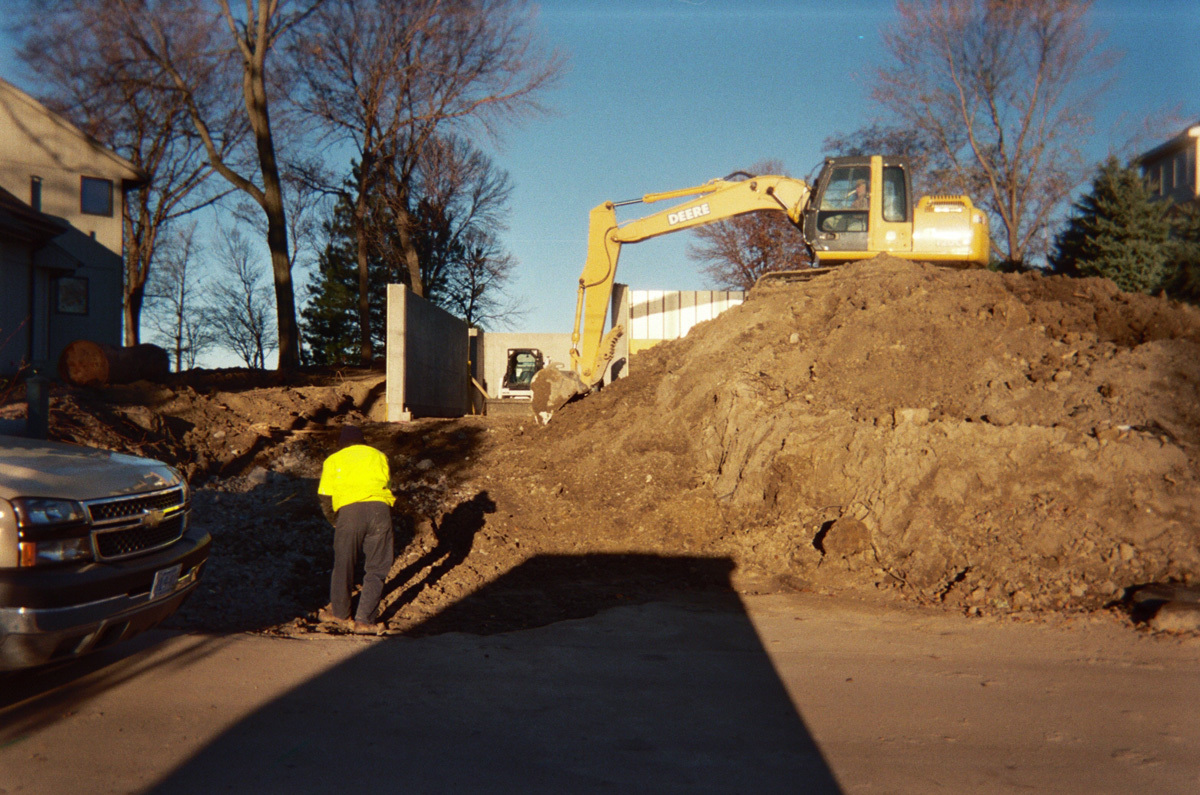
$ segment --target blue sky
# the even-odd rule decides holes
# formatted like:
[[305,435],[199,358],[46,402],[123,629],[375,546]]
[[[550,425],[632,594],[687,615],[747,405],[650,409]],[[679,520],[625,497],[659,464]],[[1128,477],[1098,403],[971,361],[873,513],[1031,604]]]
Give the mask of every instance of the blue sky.
[[[507,245],[520,264],[513,288],[529,309],[519,331],[569,331],[573,320],[576,282],[584,261],[588,210],[603,201],[634,198],[649,192],[694,185],[768,159],[780,160],[792,176],[806,177],[820,161],[824,138],[864,126],[872,117],[865,72],[883,56],[879,32],[895,18],[890,0],[805,1],[719,0],[560,0],[541,4],[540,22],[547,41],[570,55],[570,69],[557,90],[545,97],[556,114],[508,131],[494,157],[515,181]],[[1114,87],[1101,108],[1090,152],[1098,161],[1127,140],[1129,131],[1166,108],[1200,119],[1200,6],[1193,0],[1098,1],[1091,14],[1093,29],[1106,35],[1107,46],[1125,52]],[[713,287],[686,256],[687,232],[624,247],[617,279],[637,289],[703,289]],[[621,218],[639,217],[660,206],[633,206]]]
[[[768,159],[779,160],[793,176],[806,177],[819,162],[825,137],[863,127],[872,117],[865,76],[883,55],[879,32],[895,18],[890,0],[550,0],[541,4],[538,23],[546,43],[567,55],[570,67],[557,87],[542,97],[551,114],[503,130],[499,141],[478,141],[510,175],[514,184],[509,225],[502,239],[519,264],[509,291],[523,302],[528,314],[511,330],[567,333],[573,320],[576,281],[584,261],[588,211],[597,204],[700,183]],[[1099,0],[1091,11],[1092,28],[1106,36],[1107,45],[1124,53],[1113,89],[1104,100],[1088,152],[1098,161],[1125,143],[1131,130],[1171,109],[1194,121],[1200,117],[1200,5],[1194,0]],[[625,247],[617,279],[637,289],[701,289],[712,287],[686,255],[687,232]],[[37,94],[7,54],[0,51],[0,74]],[[621,216],[628,219],[660,208],[635,207]],[[1164,129],[1164,137],[1178,132],[1178,125]]]

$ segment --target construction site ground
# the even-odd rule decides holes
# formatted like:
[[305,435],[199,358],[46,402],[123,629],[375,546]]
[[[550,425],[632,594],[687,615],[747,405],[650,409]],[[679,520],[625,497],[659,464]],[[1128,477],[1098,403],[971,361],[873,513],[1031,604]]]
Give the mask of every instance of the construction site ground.
[[[370,368],[318,369],[289,374],[242,370],[190,371],[163,382],[53,391],[51,437],[144,454],[181,466],[195,487],[192,520],[213,533],[213,556],[201,589],[171,623],[180,629],[298,634],[337,631],[313,620],[327,598],[332,532],[315,502],[316,480],[343,423],[357,423],[392,462],[398,556],[385,589],[382,618],[393,633],[497,632],[593,614],[600,605],[651,600],[661,591],[734,586],[745,592],[855,593],[977,615],[1039,616],[1132,606],[1140,593],[1149,609],[1129,615],[1151,629],[1196,629],[1190,588],[1200,574],[1200,311],[1162,298],[1120,293],[1109,281],[947,269],[880,256],[799,284],[762,285],[742,305],[634,358],[628,377],[562,409],[545,428],[520,415],[383,423],[384,373]],[[504,574],[506,591],[478,610],[469,597]]]
[[[821,615],[831,634],[871,615],[860,640],[908,626],[914,634],[897,643],[938,645],[926,631],[932,622],[951,621],[949,636],[983,627],[967,645],[1001,668],[1024,629],[1043,633],[1030,649],[1073,643],[1070,633],[1099,621],[1106,639],[1065,658],[1063,672],[1104,660],[1132,670],[1179,670],[1162,659],[1193,655],[1200,638],[1200,470],[1200,311],[1162,298],[1121,293],[1109,281],[946,269],[884,257],[839,268],[805,283],[761,285],[742,305],[632,359],[628,377],[560,410],[546,428],[521,415],[383,422],[384,373],[372,368],[316,368],[285,374],[242,370],[192,371],[158,382],[52,391],[51,438],[149,455],[182,467],[195,488],[191,518],[214,536],[212,557],[198,592],[167,625],[182,637],[311,640],[358,650],[367,640],[315,619],[328,597],[332,531],[316,505],[316,481],[343,423],[357,423],[392,462],[397,557],[385,587],[381,616],[388,634],[399,638],[472,637],[478,650],[546,630],[602,626],[609,616],[718,614],[779,598],[796,607],[788,622]],[[1137,692],[1146,711],[1111,737],[1109,764],[1167,764],[1127,738],[1151,731],[1146,747],[1192,748],[1198,739],[1169,727],[1172,699],[1194,695],[1194,680],[1173,696],[1156,684]],[[881,714],[918,708],[926,697],[895,691],[903,703],[874,706]],[[1085,742],[1069,732],[1048,729],[1040,744]],[[1036,680],[1020,698],[1067,692]],[[862,791],[933,791],[871,781]],[[855,650],[828,664],[851,670]],[[910,741],[881,729],[878,743]],[[25,409],[16,401],[0,411],[10,419]],[[542,673],[520,661],[526,677]]]

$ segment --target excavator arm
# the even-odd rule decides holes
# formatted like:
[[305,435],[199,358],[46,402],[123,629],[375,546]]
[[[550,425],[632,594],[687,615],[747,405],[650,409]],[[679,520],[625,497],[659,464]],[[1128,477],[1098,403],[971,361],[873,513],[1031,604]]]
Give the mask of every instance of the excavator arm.
[[[623,245],[757,211],[783,212],[799,227],[810,195],[809,186],[804,181],[782,176],[752,176],[738,181],[731,177],[715,179],[698,186],[644,195],[639,199],[622,202],[604,202],[590,212],[587,259],[580,278],[571,353],[572,368],[589,388],[600,381],[611,358],[616,341],[623,332],[620,326],[603,333],[621,249]],[[637,203],[652,203],[691,196],[695,198],[659,212],[619,225],[616,219],[616,207]]]

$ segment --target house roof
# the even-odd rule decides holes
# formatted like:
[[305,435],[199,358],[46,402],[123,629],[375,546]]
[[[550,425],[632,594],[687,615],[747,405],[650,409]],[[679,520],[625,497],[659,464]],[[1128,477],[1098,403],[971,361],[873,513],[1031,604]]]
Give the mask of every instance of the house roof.
[[65,222],[36,210],[6,190],[0,187],[0,238],[14,239],[39,245],[59,235],[68,229],[69,225]]
[[[1200,121],[1186,127],[1180,134],[1144,153],[1137,158],[1137,162],[1142,163],[1155,160],[1165,155],[1179,150],[1187,146],[1196,146],[1195,139],[1200,139]],[[1194,141],[1189,144],[1189,138]]]
[[54,125],[84,143],[97,158],[107,163],[117,171],[124,182],[130,187],[135,187],[149,182],[149,176],[130,162],[99,142],[61,115],[51,110],[33,97],[0,77],[0,110],[10,103],[24,106],[28,109],[43,116]]

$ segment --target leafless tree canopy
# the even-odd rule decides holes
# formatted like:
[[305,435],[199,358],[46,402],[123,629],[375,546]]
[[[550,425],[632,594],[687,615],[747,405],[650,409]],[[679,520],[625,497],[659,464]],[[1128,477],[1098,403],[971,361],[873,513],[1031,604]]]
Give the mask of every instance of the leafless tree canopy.
[[[807,267],[812,261],[802,236],[783,213],[758,211],[698,227],[693,230],[695,241],[688,246],[688,256],[702,265],[702,270],[718,289],[749,290],[765,272]],[[786,175],[780,161],[770,160],[753,165],[750,173]]]
[[422,262],[422,279],[425,295],[474,325],[484,327],[509,320],[520,311],[504,298],[503,287],[514,265],[512,257],[502,250],[498,235],[506,228],[505,209],[512,188],[507,173],[495,167],[490,158],[459,137],[438,138],[429,141],[423,150],[413,175],[413,193],[420,197],[416,210],[417,242]]
[[411,184],[419,160],[433,139],[469,122],[489,131],[502,120],[518,117],[537,109],[534,96],[554,79],[561,69],[561,58],[538,50],[526,4],[512,0],[415,0],[403,4],[379,0],[328,0],[316,13],[305,37],[296,41],[292,55],[306,90],[295,99],[302,111],[317,120],[326,137],[352,144],[358,163],[351,188],[359,270],[359,306],[362,358],[369,361],[373,355],[369,326],[369,246],[367,224],[369,196],[377,192],[386,195],[399,235],[410,288],[420,295],[425,285],[415,237]]
[[[279,343],[279,369],[291,369],[299,364],[299,343],[280,163],[270,113],[273,59],[269,58],[283,40],[310,16],[319,0],[247,0],[236,12],[226,0],[217,0],[217,10],[203,0],[112,0],[110,11],[121,19],[140,55],[164,74],[164,89],[179,97],[215,171],[259,205],[265,217],[274,284]],[[213,116],[200,98],[214,89],[241,98],[241,113],[234,120]],[[241,158],[224,150],[221,143],[231,135],[224,125],[230,122],[248,127],[254,157]]]
[[896,116],[902,127],[917,130],[937,147],[936,155],[962,190],[983,203],[1000,223],[994,226],[994,246],[1012,263],[1044,249],[1046,228],[1051,216],[1088,173],[1080,148],[1090,133],[1092,105],[1113,63],[1085,22],[1091,2],[1074,0],[897,0],[897,22],[883,37],[892,62],[878,70],[872,96]]
[[[313,189],[352,201],[359,254],[359,311],[363,329],[369,328],[367,197],[383,197],[399,238],[402,269],[414,291],[421,292],[437,263],[421,263],[414,213],[421,198],[411,190],[423,157],[456,133],[493,133],[500,125],[539,110],[535,97],[560,74],[562,57],[539,49],[530,5],[520,0],[136,0],[29,0],[24,58],[53,85],[53,102],[152,176],[150,186],[132,201],[128,218],[127,341],[136,342],[142,301],[156,242],[165,225],[202,201],[186,197],[213,172],[255,204],[270,255],[281,370],[300,364],[293,279],[297,207],[313,208]],[[479,291],[463,310],[482,317],[487,295],[512,265],[493,237],[477,232],[487,221],[467,221],[460,244],[476,253],[479,280],[468,288]],[[357,164],[347,188],[347,163],[319,163],[327,150],[344,157],[347,144]],[[363,332],[362,357],[372,358],[370,334]]]
[[219,275],[211,286],[205,304],[205,315],[218,342],[236,353],[249,368],[265,368],[266,357],[275,350],[278,344],[272,317],[269,289],[262,283],[262,269],[256,263],[252,244],[236,228],[223,235],[217,246],[216,254],[219,262]]
[[206,316],[206,309],[200,299],[205,286],[198,276],[197,257],[199,246],[195,238],[196,226],[194,222],[183,227],[174,226],[167,231],[160,247],[159,262],[147,287],[147,314],[150,328],[155,332],[156,340],[165,346],[173,358],[177,372],[195,367],[199,357],[216,345],[213,326]]

